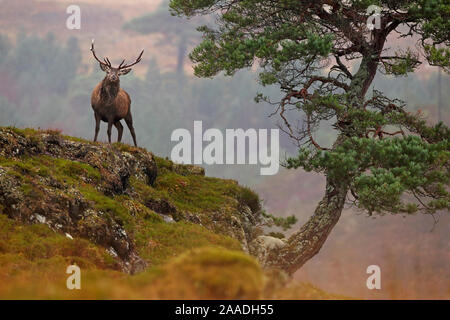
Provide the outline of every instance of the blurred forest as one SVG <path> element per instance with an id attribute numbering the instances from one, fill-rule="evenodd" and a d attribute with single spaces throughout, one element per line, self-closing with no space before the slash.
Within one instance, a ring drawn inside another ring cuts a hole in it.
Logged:
<path id="1" fill-rule="evenodd" d="M 187 53 L 200 38 L 195 32 L 196 21 L 182 21 L 168 14 L 164 3 L 152 0 L 130 1 L 125 4 L 119 1 L 105 0 L 100 3 L 86 0 L 79 2 L 82 12 L 82 29 L 75 31 L 65 29 L 66 9 L 68 2 L 24 0 L 19 7 L 17 1 L 5 0 L 0 8 L 0 88 L 0 126 L 7 126 L 62 129 L 65 134 L 92 139 L 94 132 L 94 119 L 90 104 L 90 93 L 104 75 L 89 54 L 90 38 L 96 37 L 96 51 L 116 63 L 125 57 L 129 62 L 144 48 L 144 59 L 133 73 L 121 78 L 121 86 L 130 94 L 138 144 L 160 156 L 169 156 L 173 144 L 170 140 L 171 132 L 178 127 L 192 130 L 194 120 L 203 120 L 203 128 L 276 128 L 278 119 L 268 117 L 272 110 L 272 106 L 254 103 L 255 94 L 261 91 L 275 99 L 278 95 L 277 87 L 263 88 L 258 85 L 254 70 L 240 72 L 231 78 L 221 76 L 214 79 L 200 79 L 193 77 Z M 297 279 L 310 282 L 328 291 L 366 298 L 450 298 L 450 242 L 448 236 L 450 221 L 449 215 L 442 215 L 437 225 L 430 216 L 401 217 L 395 216 L 379 217 L 375 220 L 350 209 L 346 211 L 319 255 L 305 265 L 296 275 Z M 311 213 L 322 195 L 324 180 L 316 175 L 298 171 L 281 170 L 277 176 L 260 177 L 258 166 L 211 166 L 206 168 L 208 175 L 235 179 L 259 192 L 268 211 L 281 216 L 295 214 L 301 225 Z M 409 111 L 421 110 L 431 123 L 440 121 L 450 125 L 450 77 L 434 68 L 425 67 L 416 75 L 405 78 L 378 76 L 373 88 L 407 102 Z M 372 293 L 365 287 L 366 269 L 369 264 L 379 264 L 383 270 L 382 291 Z M 286 136 L 282 136 L 281 147 L 284 153 L 293 153 L 297 151 Z M 333 135 L 331 128 L 326 135 L 316 138 L 327 142 Z M 106 140 L 106 125 L 102 124 L 100 140 Z M 125 130 L 124 141 L 131 142 L 129 132 Z"/>

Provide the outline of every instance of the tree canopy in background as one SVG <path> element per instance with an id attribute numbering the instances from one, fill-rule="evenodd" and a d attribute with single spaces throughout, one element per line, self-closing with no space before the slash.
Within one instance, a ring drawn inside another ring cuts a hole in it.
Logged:
<path id="1" fill-rule="evenodd" d="M 173 18 L 168 10 L 168 1 L 163 1 L 156 11 L 131 20 L 124 25 L 125 30 L 132 30 L 142 34 L 163 34 L 163 36 L 159 43 L 161 45 L 170 45 L 176 47 L 177 51 L 177 62 L 176 71 L 180 76 L 184 74 L 184 65 L 188 48 L 200 41 L 200 34 L 195 30 L 195 26 L 199 23 L 204 23 L 205 19 L 197 20 L 196 23 L 188 23 L 184 20 Z"/>

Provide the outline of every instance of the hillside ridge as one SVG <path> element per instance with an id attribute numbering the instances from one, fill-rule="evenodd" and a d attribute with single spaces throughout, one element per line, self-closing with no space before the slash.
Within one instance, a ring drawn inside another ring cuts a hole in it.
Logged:
<path id="1" fill-rule="evenodd" d="M 144 149 L 116 143 L 111 145 L 64 136 L 55 130 L 37 131 L 30 129 L 0 128 L 0 204 L 3 212 L 9 217 L 22 222 L 46 224 L 52 229 L 69 236 L 85 238 L 106 248 L 112 256 L 117 257 L 124 272 L 135 273 L 144 270 L 149 262 L 141 258 L 135 243 L 136 230 L 135 225 L 142 219 L 161 219 L 168 224 L 178 221 L 196 224 L 214 233 L 239 241 L 242 250 L 248 253 L 248 244 L 257 232 L 256 223 L 260 211 L 257 195 L 233 181 L 205 177 L 203 168 L 190 165 L 178 165 L 168 160 L 156 157 Z"/>
<path id="2" fill-rule="evenodd" d="M 248 251 L 263 249 L 254 246 L 274 238 L 264 235 L 263 228 L 268 218 L 264 215 L 258 195 L 235 181 L 206 177 L 203 168 L 190 165 L 180 165 L 154 155 L 146 150 L 118 143 L 112 144 L 97 143 L 66 136 L 55 130 L 37 130 L 8 127 L 0 129 L 0 231 L 0 298 L 59 299 L 63 298 L 104 299 L 144 298 L 149 299 L 252 299 L 269 298 L 334 299 L 343 297 L 329 294 L 308 284 L 287 285 L 290 279 L 281 271 L 262 268 L 260 264 Z M 76 263 L 83 271 L 83 291 L 70 291 L 65 287 L 66 267 Z"/>

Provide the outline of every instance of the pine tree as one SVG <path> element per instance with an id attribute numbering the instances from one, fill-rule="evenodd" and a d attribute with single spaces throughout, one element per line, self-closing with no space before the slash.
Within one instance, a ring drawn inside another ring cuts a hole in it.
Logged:
<path id="1" fill-rule="evenodd" d="M 319 172 L 326 176 L 326 192 L 310 219 L 288 239 L 284 247 L 272 249 L 264 260 L 266 265 L 279 267 L 292 274 L 318 252 L 339 219 L 345 203 L 349 202 L 371 214 L 411 214 L 417 212 L 432 214 L 449 208 L 450 130 L 441 123 L 430 127 L 420 113 L 412 114 L 407 111 L 405 103 L 375 90 L 369 90 L 377 72 L 395 76 L 405 76 L 416 71 L 421 64 L 428 63 L 449 72 L 450 66 L 450 2 L 446 0 L 377 0 L 351 0 L 347 1 L 321 0 L 172 0 L 170 6 L 173 13 L 189 17 L 198 15 L 215 14 L 217 27 L 201 27 L 205 39 L 191 53 L 195 74 L 201 77 L 211 77 L 223 71 L 227 75 L 233 75 L 237 70 L 250 67 L 257 63 L 260 68 L 259 79 L 263 85 L 278 85 L 283 95 L 281 101 L 275 103 L 277 113 L 281 118 L 283 131 L 295 141 L 299 148 L 298 156 L 288 159 L 287 167 Z M 320 146 L 313 138 L 321 122 L 333 122 L 337 137 L 331 146 Z M 403 50 L 388 49 L 387 43 L 390 38 L 395 45 L 395 37 L 419 39 L 418 44 Z M 380 19 L 370 29 L 368 23 Z M 259 94 L 257 100 L 269 100 Z"/>

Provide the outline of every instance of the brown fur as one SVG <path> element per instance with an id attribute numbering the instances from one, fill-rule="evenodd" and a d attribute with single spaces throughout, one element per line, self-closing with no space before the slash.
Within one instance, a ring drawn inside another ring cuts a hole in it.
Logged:
<path id="1" fill-rule="evenodd" d="M 97 141 L 98 134 L 101 120 L 108 123 L 108 139 L 111 143 L 111 129 L 113 125 L 118 129 L 118 142 L 121 142 L 123 131 L 123 127 L 119 120 L 124 119 L 130 131 L 133 138 L 134 145 L 137 146 L 136 138 L 132 122 L 132 117 L 130 109 L 131 103 L 131 99 L 127 92 L 120 87 L 120 82 L 117 75 L 117 80 L 113 81 L 110 80 L 107 75 L 94 89 L 91 96 L 91 104 L 94 111 L 96 124 L 94 141 Z"/>
<path id="2" fill-rule="evenodd" d="M 124 119 L 129 129 L 133 139 L 134 145 L 137 146 L 136 137 L 133 125 L 132 117 L 130 109 L 131 104 L 131 100 L 127 92 L 120 88 L 120 83 L 119 76 L 128 74 L 131 70 L 130 67 L 140 62 L 144 51 L 142 50 L 136 61 L 130 64 L 126 64 L 124 59 L 117 68 L 112 67 L 111 63 L 107 57 L 102 62 L 97 56 L 94 49 L 94 40 L 92 40 L 91 51 L 94 57 L 99 63 L 100 67 L 106 74 L 105 78 L 94 88 L 91 97 L 91 104 L 94 111 L 95 119 L 96 123 L 94 141 L 97 141 L 98 134 L 100 127 L 100 121 L 108 122 L 108 127 L 107 131 L 109 144 L 111 141 L 111 130 L 113 125 L 118 129 L 118 142 L 121 142 L 123 131 L 123 127 L 120 121 Z"/>

